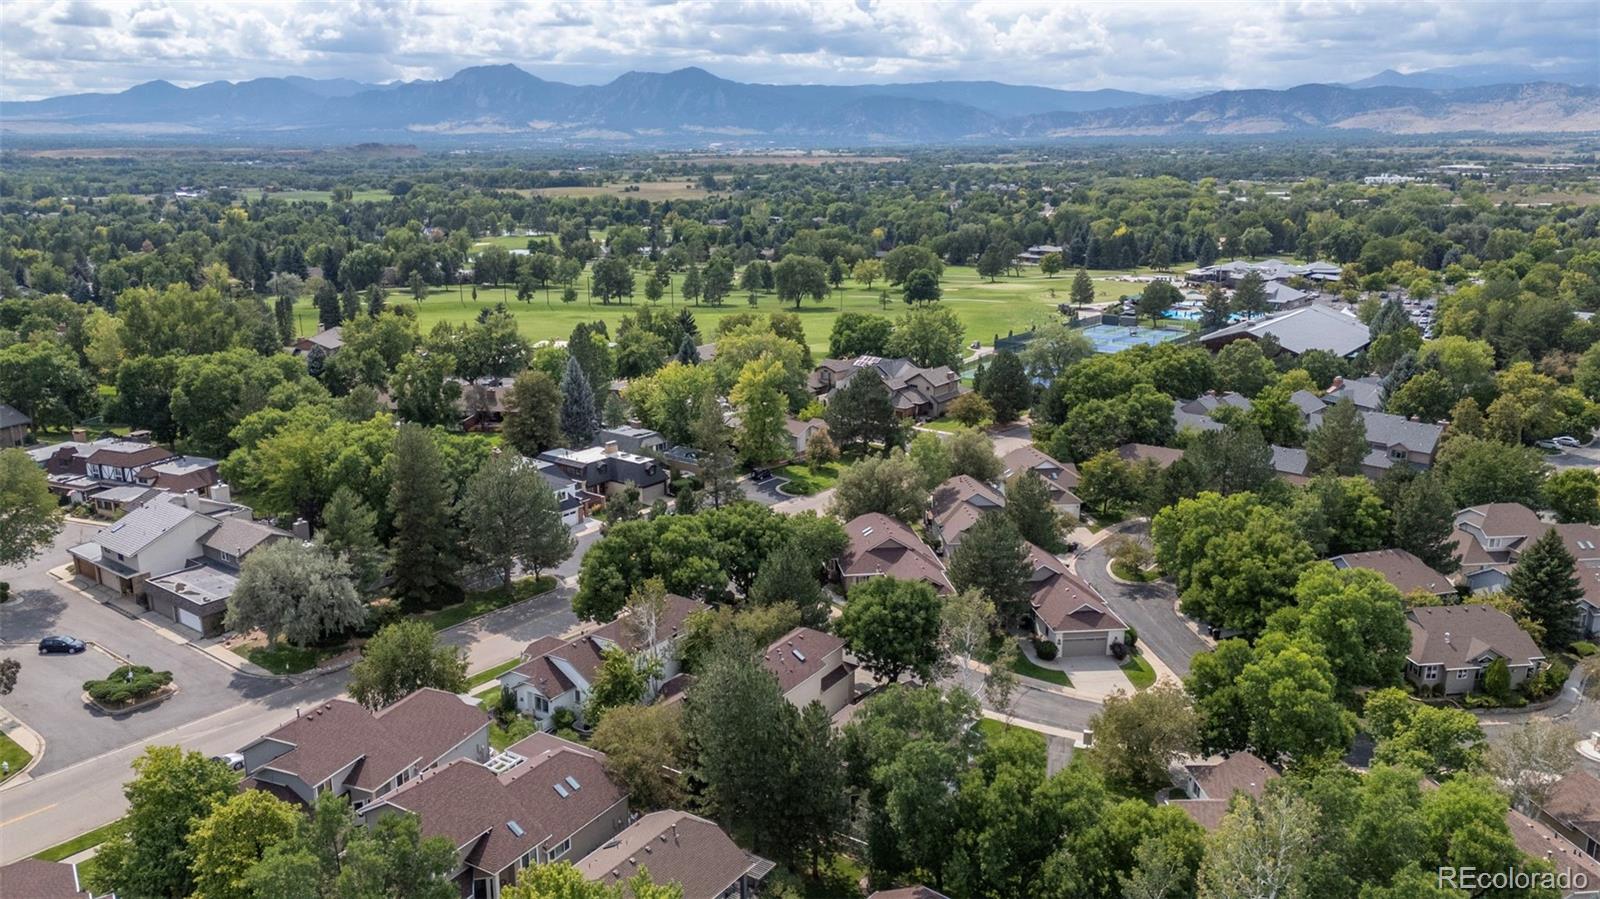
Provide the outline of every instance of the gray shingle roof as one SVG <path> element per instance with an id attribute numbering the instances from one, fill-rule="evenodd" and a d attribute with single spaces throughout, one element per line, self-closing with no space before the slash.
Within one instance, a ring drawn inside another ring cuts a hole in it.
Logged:
<path id="1" fill-rule="evenodd" d="M 141 507 L 100 532 L 95 541 L 103 548 L 126 556 L 136 554 L 164 535 L 192 517 L 204 518 L 180 503 L 162 502 L 153 502 Z"/>
<path id="2" fill-rule="evenodd" d="M 19 425 L 31 425 L 31 418 L 8 404 L 0 403 L 0 428 L 7 428 Z"/>
<path id="3" fill-rule="evenodd" d="M 1273 335 L 1284 350 L 1297 355 L 1316 349 L 1325 350 L 1341 357 L 1352 355 L 1366 346 L 1371 340 L 1369 328 L 1354 316 L 1317 305 L 1311 305 L 1225 327 L 1204 337 L 1203 341 L 1209 344 L 1219 339 L 1245 335 L 1258 339 L 1269 334 Z"/>
<path id="4" fill-rule="evenodd" d="M 1408 657 L 1414 663 L 1420 665 L 1441 664 L 1447 668 L 1475 667 L 1491 653 L 1506 658 L 1509 665 L 1527 665 L 1530 659 L 1543 659 L 1543 654 L 1527 633 L 1508 615 L 1487 605 L 1475 604 L 1411 608 L 1407 613 L 1412 635 L 1412 647 Z"/>

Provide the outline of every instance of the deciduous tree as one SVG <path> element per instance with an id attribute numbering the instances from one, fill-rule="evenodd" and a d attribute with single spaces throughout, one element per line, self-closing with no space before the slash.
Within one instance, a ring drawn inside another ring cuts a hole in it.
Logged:
<path id="1" fill-rule="evenodd" d="M 925 681 L 939 660 L 941 601 L 931 585 L 918 581 L 904 581 L 886 575 L 869 579 L 853 588 L 839 624 L 839 631 L 853 652 L 874 675 L 885 681 L 894 682 L 907 672 Z"/>
<path id="2" fill-rule="evenodd" d="M 461 648 L 438 644 L 436 632 L 426 621 L 410 620 L 387 625 L 363 646 L 361 659 L 353 666 L 349 692 L 359 703 L 375 711 L 392 704 L 419 689 L 429 687 L 455 693 L 465 690 L 466 660 Z"/>
<path id="3" fill-rule="evenodd" d="M 366 618 L 366 608 L 355 586 L 349 562 L 322 547 L 292 539 L 283 539 L 258 548 L 244 558 L 236 588 L 228 602 L 225 625 L 231 630 L 262 629 L 270 648 L 281 635 L 300 647 L 360 625 Z"/>

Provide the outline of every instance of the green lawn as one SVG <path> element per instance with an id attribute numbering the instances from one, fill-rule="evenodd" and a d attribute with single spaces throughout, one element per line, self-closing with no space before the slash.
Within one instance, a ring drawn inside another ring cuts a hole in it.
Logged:
<path id="1" fill-rule="evenodd" d="M 532 734 L 536 729 L 533 721 L 527 717 L 519 715 L 512 722 L 509 728 L 504 728 L 498 723 L 491 723 L 489 737 L 491 745 L 495 750 L 502 750 Z"/>
<path id="2" fill-rule="evenodd" d="M 346 647 L 312 647 L 303 649 L 280 643 L 271 649 L 257 646 L 235 646 L 232 651 L 253 663 L 275 674 L 284 675 L 300 673 L 309 670 L 325 660 L 344 651 Z"/>
<path id="3" fill-rule="evenodd" d="M 1152 569 L 1130 569 L 1119 561 L 1113 560 L 1110 565 L 1111 572 L 1116 576 L 1126 581 L 1137 583 L 1144 583 L 1153 581 L 1158 579 L 1159 573 Z"/>
<path id="4" fill-rule="evenodd" d="M 36 854 L 34 858 L 55 863 L 92 847 L 97 846 L 109 839 L 123 823 L 121 819 L 94 829 Z"/>
<path id="5" fill-rule="evenodd" d="M 519 658 L 513 658 L 469 677 L 467 683 L 469 693 L 477 687 L 495 680 L 502 674 L 515 667 L 522 660 Z"/>
<path id="6" fill-rule="evenodd" d="M 527 302 L 518 301 L 515 286 L 479 287 L 475 301 L 471 285 L 432 288 L 424 301 L 417 303 L 403 287 L 390 290 L 390 303 L 406 303 L 415 306 L 421 330 L 426 335 L 438 321 L 469 322 L 481 311 L 504 302 L 517 319 L 522 335 L 532 341 L 566 338 L 578 322 L 604 320 L 614 327 L 622 316 L 647 303 L 643 297 L 641 273 L 635 297 L 625 304 L 591 305 L 586 276 L 576 284 L 579 299 L 571 305 L 560 302 L 562 288 L 553 286 Z M 991 284 L 969 267 L 946 267 L 942 303 L 958 312 L 966 326 L 966 341 L 979 340 L 986 344 L 1013 331 L 1025 331 L 1034 323 L 1056 317 L 1056 304 L 1068 301 L 1071 272 L 1047 278 L 1032 269 L 1020 278 L 1004 277 Z M 898 296 L 898 290 L 878 281 L 870 290 L 851 280 L 820 304 L 805 301 L 799 309 L 812 351 L 825 354 L 833 322 L 842 310 L 896 316 L 906 308 Z M 796 311 L 793 304 L 780 305 L 773 294 L 761 294 L 755 307 L 748 305 L 746 294 L 735 290 L 721 307 L 690 306 L 704 335 L 709 340 L 720 317 L 742 312 Z M 1106 301 L 1137 292 L 1141 285 L 1100 279 L 1132 273 L 1116 271 L 1093 271 L 1097 300 Z M 316 310 L 309 295 L 296 304 L 296 332 L 305 336 L 318 330 Z M 661 305 L 672 309 L 680 305 L 681 272 Z M 526 246 L 527 237 L 492 239 L 516 247 Z M 891 297 L 886 309 L 879 306 L 879 294 L 887 287 Z"/>
<path id="7" fill-rule="evenodd" d="M 269 193 L 267 197 L 288 202 L 300 201 L 329 202 L 331 195 L 331 190 L 289 190 Z M 386 202 L 393 198 L 393 194 L 387 189 L 363 189 L 352 191 L 352 201 L 356 203 L 373 202 Z M 246 194 L 253 198 L 258 192 Z"/>
<path id="8" fill-rule="evenodd" d="M 1143 690 L 1153 685 L 1156 679 L 1156 675 L 1150 663 L 1141 655 L 1133 655 L 1121 666 L 1136 689 Z"/>
<path id="9" fill-rule="evenodd" d="M 845 467 L 838 463 L 826 465 L 815 471 L 808 465 L 802 463 L 783 466 L 773 470 L 775 475 L 790 479 L 781 488 L 783 492 L 797 496 L 810 496 L 834 486 Z"/>
<path id="10" fill-rule="evenodd" d="M 917 426 L 918 428 L 936 431 L 949 434 L 953 434 L 966 426 L 952 419 L 943 418 L 933 420 L 921 423 Z"/>
<path id="11" fill-rule="evenodd" d="M 472 594 L 463 602 L 421 615 L 438 631 L 461 623 L 467 620 L 538 595 L 554 588 L 556 581 L 552 575 L 542 575 L 537 579 L 529 578 L 514 582 L 512 590 L 507 591 L 503 586 Z"/>
<path id="12" fill-rule="evenodd" d="M 1020 675 L 1044 681 L 1069 688 L 1072 684 L 1066 673 L 1060 670 L 1042 667 L 1031 660 L 1025 655 L 1019 652 L 1013 665 L 1013 671 Z"/>
<path id="13" fill-rule="evenodd" d="M 0 760 L 9 764 L 9 770 L 13 776 L 18 773 L 32 760 L 32 755 L 7 735 L 0 732 Z M 9 776 L 0 776 L 1 782 Z"/>

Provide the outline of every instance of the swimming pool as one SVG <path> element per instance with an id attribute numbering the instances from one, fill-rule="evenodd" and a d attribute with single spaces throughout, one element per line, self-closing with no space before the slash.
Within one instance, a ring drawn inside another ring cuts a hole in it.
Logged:
<path id="1" fill-rule="evenodd" d="M 1181 330 L 1155 329 L 1139 326 L 1108 325 L 1102 323 L 1085 328 L 1082 332 L 1094 345 L 1097 351 L 1103 353 L 1112 353 L 1138 345 L 1153 345 L 1178 339 L 1187 333 Z"/>

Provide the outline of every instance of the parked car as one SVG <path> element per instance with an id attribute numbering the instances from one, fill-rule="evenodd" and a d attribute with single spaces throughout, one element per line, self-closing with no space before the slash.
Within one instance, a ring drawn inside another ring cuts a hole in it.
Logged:
<path id="1" fill-rule="evenodd" d="M 83 653 L 86 649 L 86 644 L 81 640 L 70 636 L 60 635 L 51 635 L 40 640 L 38 649 L 40 654 L 56 654 L 61 653 L 72 654 Z"/>
<path id="2" fill-rule="evenodd" d="M 1578 447 L 1582 445 L 1578 439 L 1568 435 L 1562 435 L 1553 438 L 1553 443 L 1565 447 Z"/>
<path id="3" fill-rule="evenodd" d="M 240 771 L 244 769 L 245 762 L 244 757 L 241 753 L 235 752 L 232 752 L 212 757 L 212 760 L 226 764 L 231 770 Z"/>

